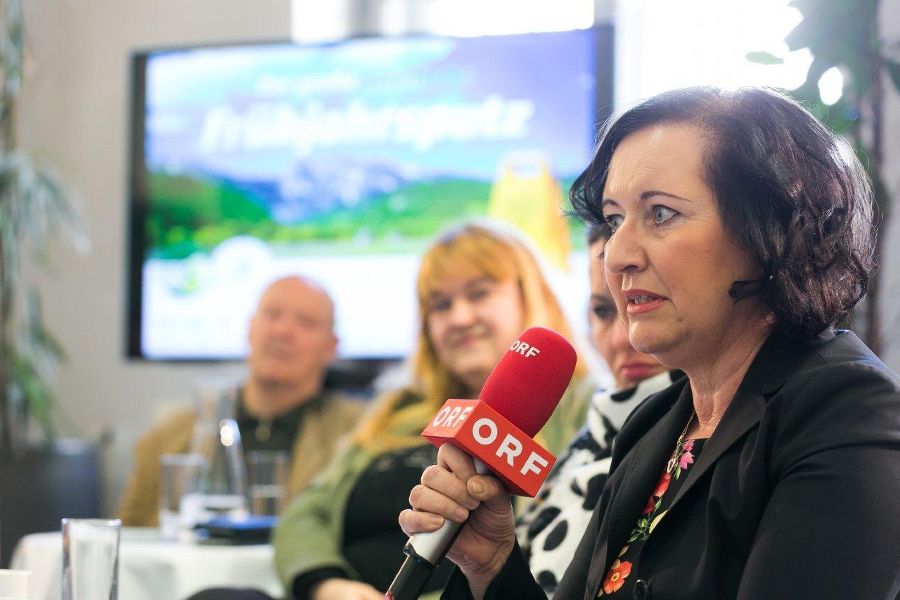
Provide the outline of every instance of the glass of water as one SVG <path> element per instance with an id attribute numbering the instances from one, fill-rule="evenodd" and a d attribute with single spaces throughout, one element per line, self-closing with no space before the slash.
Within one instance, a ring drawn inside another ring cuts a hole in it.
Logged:
<path id="1" fill-rule="evenodd" d="M 273 516 L 278 514 L 284 509 L 286 500 L 286 487 L 288 468 L 288 453 L 283 451 L 251 451 L 246 454 L 248 481 L 248 493 L 250 513 L 254 515 Z"/>
<path id="2" fill-rule="evenodd" d="M 62 519 L 63 550 L 62 595 L 63 600 L 118 600 L 118 561 L 121 524 L 120 520 L 86 519 Z"/>
<path id="3" fill-rule="evenodd" d="M 196 524 L 190 519 L 191 515 L 185 514 L 181 509 L 182 502 L 185 497 L 198 492 L 202 474 L 206 464 L 205 459 L 201 454 L 163 454 L 160 459 L 161 482 L 160 489 L 159 522 L 161 536 L 166 540 L 189 539 L 190 529 Z"/>

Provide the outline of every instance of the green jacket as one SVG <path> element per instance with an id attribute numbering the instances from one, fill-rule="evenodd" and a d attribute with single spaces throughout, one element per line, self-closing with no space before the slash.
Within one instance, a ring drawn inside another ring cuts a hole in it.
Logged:
<path id="1" fill-rule="evenodd" d="M 324 568 L 339 568 L 354 578 L 357 574 L 341 553 L 346 506 L 351 492 L 359 476 L 377 457 L 359 446 L 353 445 L 337 456 L 293 502 L 281 517 L 273 538 L 276 569 L 287 590 L 291 590 L 294 580 L 301 574 Z M 584 421 L 593 386 L 581 378 L 571 384 L 557 410 L 539 434 L 544 445 L 555 454 L 563 450 Z M 421 422 L 411 434 L 419 433 L 426 424 Z M 421 596 L 430 599 L 439 597 L 439 592 Z M 408 495 L 410 490 L 397 490 L 398 494 Z"/>

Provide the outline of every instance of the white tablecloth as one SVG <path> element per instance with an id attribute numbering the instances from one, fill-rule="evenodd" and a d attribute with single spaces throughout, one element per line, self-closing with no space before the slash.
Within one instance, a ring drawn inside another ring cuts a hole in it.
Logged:
<path id="1" fill-rule="evenodd" d="M 263 590 L 277 599 L 284 593 L 274 570 L 273 551 L 271 545 L 251 545 L 217 546 L 165 541 L 161 539 L 156 529 L 123 528 L 120 544 L 119 600 L 181 600 L 198 591 L 211 587 L 249 587 Z M 19 542 L 12 557 L 11 568 L 32 571 L 29 598 L 33 600 L 61 600 L 62 545 L 61 534 L 57 532 L 30 534 Z"/>

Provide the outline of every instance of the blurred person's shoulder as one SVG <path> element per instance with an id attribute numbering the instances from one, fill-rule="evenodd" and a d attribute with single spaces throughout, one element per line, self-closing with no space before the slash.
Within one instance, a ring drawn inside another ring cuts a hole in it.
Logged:
<path id="1" fill-rule="evenodd" d="M 363 414 L 367 407 L 368 399 L 357 395 L 352 395 L 337 389 L 327 389 L 322 391 L 322 410 L 331 414 L 349 419 L 356 420 Z"/>
<path id="2" fill-rule="evenodd" d="M 139 437 L 137 444 L 138 449 L 158 449 L 163 453 L 176 452 L 183 452 L 187 451 L 197 418 L 196 411 L 189 409 L 182 409 L 168 414 L 160 420 L 156 421 L 152 426 Z"/>

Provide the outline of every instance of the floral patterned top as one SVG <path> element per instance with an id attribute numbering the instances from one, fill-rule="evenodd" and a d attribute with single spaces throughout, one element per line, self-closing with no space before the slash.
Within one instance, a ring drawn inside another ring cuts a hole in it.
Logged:
<path id="1" fill-rule="evenodd" d="M 684 439 L 688 426 L 677 440 L 676 447 L 659 479 L 626 543 L 610 566 L 597 597 L 632 598 L 635 577 L 631 577 L 632 573 L 636 573 L 642 548 L 654 529 L 664 516 L 685 479 L 684 475 L 694 463 L 702 450 L 706 439 Z"/>

